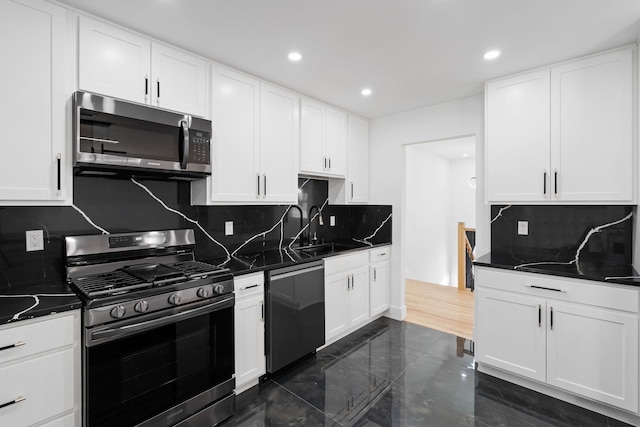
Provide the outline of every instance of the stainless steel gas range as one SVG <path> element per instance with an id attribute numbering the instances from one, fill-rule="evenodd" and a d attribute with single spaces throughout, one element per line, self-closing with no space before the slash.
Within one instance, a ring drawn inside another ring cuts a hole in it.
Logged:
<path id="1" fill-rule="evenodd" d="M 234 349 L 234 309 L 233 276 L 225 269 L 195 261 L 193 250 L 195 242 L 193 229 L 65 237 L 67 281 L 83 301 L 83 425 L 94 427 L 111 426 L 212 426 L 232 415 L 235 406 Z"/>

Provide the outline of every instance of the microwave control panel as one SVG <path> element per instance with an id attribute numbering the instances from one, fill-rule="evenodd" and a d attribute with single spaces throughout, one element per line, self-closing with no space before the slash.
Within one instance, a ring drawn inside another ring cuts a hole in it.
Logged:
<path id="1" fill-rule="evenodd" d="M 210 134 L 206 132 L 192 130 L 190 134 L 190 155 L 189 162 L 193 163 L 204 164 L 209 164 L 210 160 Z"/>

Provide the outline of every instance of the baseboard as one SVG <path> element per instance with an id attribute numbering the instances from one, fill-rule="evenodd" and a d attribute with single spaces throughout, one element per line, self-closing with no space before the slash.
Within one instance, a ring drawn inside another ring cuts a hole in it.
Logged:
<path id="1" fill-rule="evenodd" d="M 405 319 L 407 315 L 407 309 L 406 305 L 404 305 L 400 307 L 391 306 L 387 312 L 386 317 L 388 317 L 395 320 L 401 321 Z"/>

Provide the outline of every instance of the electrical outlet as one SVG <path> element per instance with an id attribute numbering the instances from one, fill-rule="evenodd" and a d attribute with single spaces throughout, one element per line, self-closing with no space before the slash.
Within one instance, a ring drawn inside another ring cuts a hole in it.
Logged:
<path id="1" fill-rule="evenodd" d="M 234 231 L 233 230 L 233 221 L 225 221 L 225 236 L 229 236 L 233 235 Z"/>
<path id="2" fill-rule="evenodd" d="M 26 252 L 33 251 L 40 251 L 44 250 L 43 230 L 28 230 L 25 232 L 26 240 Z"/>
<path id="3" fill-rule="evenodd" d="M 330 216 L 330 226 L 332 227 L 336 225 L 335 216 L 331 215 L 333 216 Z"/>
<path id="4" fill-rule="evenodd" d="M 528 221 L 518 221 L 518 235 L 528 235 Z"/>

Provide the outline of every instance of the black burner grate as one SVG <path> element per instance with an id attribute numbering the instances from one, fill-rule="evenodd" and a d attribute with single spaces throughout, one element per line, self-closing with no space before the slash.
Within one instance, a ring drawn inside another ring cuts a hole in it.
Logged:
<path id="1" fill-rule="evenodd" d="M 199 261 L 186 261 L 167 265 L 168 266 L 181 272 L 190 279 L 196 277 L 203 277 L 228 271 L 229 270 Z"/>
<path id="2" fill-rule="evenodd" d="M 80 277 L 71 279 L 71 281 L 86 297 L 91 298 L 103 295 L 109 295 L 149 286 L 149 284 L 138 278 L 124 272 L 116 270 L 116 271 Z"/>

